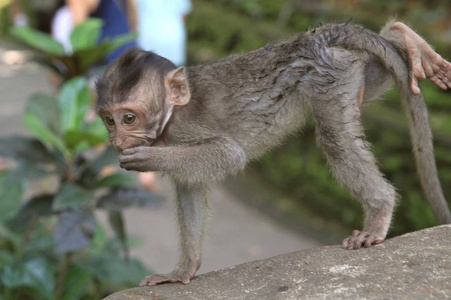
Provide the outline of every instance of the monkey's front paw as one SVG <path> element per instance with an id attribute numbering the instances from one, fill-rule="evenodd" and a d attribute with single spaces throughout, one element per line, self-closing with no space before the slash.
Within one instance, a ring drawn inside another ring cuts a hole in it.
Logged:
<path id="1" fill-rule="evenodd" d="M 154 164 L 156 163 L 155 153 L 155 149 L 151 147 L 143 146 L 138 146 L 140 147 L 128 148 L 123 150 L 119 157 L 120 167 L 129 171 L 136 171 L 140 172 L 153 171 L 158 171 Z"/>
<path id="2" fill-rule="evenodd" d="M 384 237 L 377 236 L 364 231 L 353 230 L 352 235 L 343 240 L 342 247 L 343 248 L 348 250 L 353 249 L 359 249 L 363 246 L 366 248 L 370 247 L 371 245 L 375 245 L 380 243 L 384 241 Z"/>
<path id="3" fill-rule="evenodd" d="M 143 279 L 139 284 L 139 286 L 151 286 L 163 283 L 171 283 L 180 282 L 184 284 L 188 284 L 193 276 L 191 276 L 188 272 L 180 274 L 179 274 L 175 272 L 173 273 L 158 275 L 159 274 L 149 276 Z"/>

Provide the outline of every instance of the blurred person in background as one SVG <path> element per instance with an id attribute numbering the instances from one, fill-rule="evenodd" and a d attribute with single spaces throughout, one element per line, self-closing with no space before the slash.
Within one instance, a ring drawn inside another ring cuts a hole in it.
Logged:
<path id="1" fill-rule="evenodd" d="M 147 51 L 151 51 L 170 60 L 177 66 L 181 66 L 186 64 L 186 34 L 185 23 L 187 16 L 192 11 L 192 4 L 190 0 L 136 0 L 138 27 L 138 34 L 137 43 L 140 48 Z"/>
<path id="2" fill-rule="evenodd" d="M 71 49 L 70 40 L 70 33 L 75 26 L 82 23 L 89 17 L 98 18 L 103 21 L 102 32 L 99 42 L 107 38 L 112 38 L 135 31 L 136 23 L 134 0 L 59 0 L 55 9 L 51 29 L 52 35 L 64 45 L 65 49 Z M 123 45 L 108 55 L 106 63 L 108 63 L 119 57 L 124 51 L 136 45 L 133 41 Z"/>
<path id="3" fill-rule="evenodd" d="M 72 46 L 70 40 L 70 35 L 72 31 L 75 26 L 71 10 L 66 4 L 66 0 L 59 0 L 52 17 L 51 24 L 51 35 L 63 45 L 66 52 L 71 53 L 72 51 Z"/>
<path id="4" fill-rule="evenodd" d="M 24 26 L 28 26 L 29 24 L 28 16 L 22 10 L 22 8 L 19 0 L 12 0 L 10 6 L 10 10 L 11 18 L 13 26 L 17 26 L 19 27 Z"/>

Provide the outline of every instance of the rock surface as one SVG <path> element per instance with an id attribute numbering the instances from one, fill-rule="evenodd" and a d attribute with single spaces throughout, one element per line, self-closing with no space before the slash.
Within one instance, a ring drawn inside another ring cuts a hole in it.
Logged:
<path id="1" fill-rule="evenodd" d="M 260 299 L 382 299 L 451 299 L 451 225 L 442 225 L 390 239 L 379 245 L 366 249 L 345 251 L 338 246 L 327 246 L 286 254 L 263 260 L 246 263 L 230 268 L 201 275 L 193 279 L 189 285 L 175 284 L 167 284 L 151 287 L 139 287 L 117 292 L 105 298 L 105 300 L 158 299 L 210 299 Z"/>

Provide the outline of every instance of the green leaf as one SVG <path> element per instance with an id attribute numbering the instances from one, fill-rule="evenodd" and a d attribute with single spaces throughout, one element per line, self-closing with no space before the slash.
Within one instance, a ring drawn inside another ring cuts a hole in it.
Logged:
<path id="1" fill-rule="evenodd" d="M 101 44 L 90 48 L 76 51 L 73 55 L 78 61 L 81 72 L 85 73 L 89 71 L 96 63 L 100 65 L 104 64 L 106 56 L 109 52 L 109 44 Z"/>
<path id="2" fill-rule="evenodd" d="M 60 129 L 59 116 L 57 105 L 57 99 L 53 97 L 41 94 L 34 94 L 31 98 L 27 105 L 24 121 L 25 120 L 26 127 L 39 138 L 43 142 L 51 145 L 55 147 L 59 150 L 64 153 L 66 152 L 66 148 L 60 137 L 61 133 Z"/>
<path id="3" fill-rule="evenodd" d="M 117 187 L 110 190 L 109 193 L 100 198 L 97 203 L 97 207 L 115 211 L 119 211 L 125 208 L 130 207 L 137 207 L 150 208 L 154 207 L 162 202 L 163 198 L 161 195 L 158 195 L 147 190 L 142 188 L 121 187 Z"/>
<path id="4" fill-rule="evenodd" d="M 89 143 L 88 141 L 84 140 L 83 140 L 79 143 L 78 143 L 74 149 L 74 152 L 79 153 L 87 150 L 92 147 Z"/>
<path id="5" fill-rule="evenodd" d="M 54 228 L 53 234 L 55 243 L 56 250 L 61 253 L 73 252 L 83 248 L 89 244 L 94 234 L 97 224 L 92 212 L 81 209 L 75 209 L 77 210 L 66 211 L 61 213 L 58 221 Z"/>
<path id="6" fill-rule="evenodd" d="M 108 141 L 107 137 L 108 133 L 101 119 L 96 117 L 95 121 L 89 123 L 84 126 L 82 131 L 68 131 L 65 136 L 66 144 L 72 149 L 76 152 L 82 152 L 88 149 L 99 145 L 104 144 Z"/>
<path id="7" fill-rule="evenodd" d="M 10 170 L 5 180 L 5 184 L 12 184 L 26 180 L 31 179 L 41 178 L 52 173 L 61 173 L 65 166 L 65 164 L 60 153 L 56 151 L 51 152 L 38 140 L 34 138 L 15 136 L 0 138 L 0 156 L 10 158 L 16 160 L 18 163 L 15 168 Z"/>
<path id="8" fill-rule="evenodd" d="M 70 208 L 78 208 L 87 204 L 92 200 L 93 196 L 93 191 L 87 190 L 79 186 L 72 183 L 67 182 L 62 184 L 62 186 L 59 191 L 56 195 L 53 203 L 52 208 L 55 211 L 62 210 Z"/>
<path id="9" fill-rule="evenodd" d="M 9 265 L 14 258 L 13 254 L 9 251 L 3 250 L 4 249 L 0 250 L 0 270 L 3 270 L 4 266 Z M 0 299 L 4 299 L 2 298 L 0 297 Z M 1 275 L 1 271 L 0 273 Z M 3 237 L 2 238 L 3 240 Z"/>
<path id="10" fill-rule="evenodd" d="M 69 131 L 77 131 L 81 130 L 85 120 L 85 117 L 91 106 L 92 95 L 87 85 L 86 79 L 79 77 L 67 81 L 62 87 L 59 97 L 59 101 L 60 121 L 63 133 L 67 133 Z"/>
<path id="11" fill-rule="evenodd" d="M 57 135 L 61 135 L 61 131 L 59 119 L 58 103 L 58 99 L 52 96 L 38 93 L 31 96 L 28 102 L 27 107 L 27 112 L 36 116 L 43 122 L 48 129 Z"/>
<path id="12" fill-rule="evenodd" d="M 61 158 L 54 153 L 52 153 L 46 148 L 42 142 L 34 138 L 15 136 L 11 136 L 9 137 L 4 137 L 0 138 L 0 156 L 6 157 L 21 161 L 32 163 L 45 164 L 50 164 L 60 160 Z"/>
<path id="13" fill-rule="evenodd" d="M 26 112 L 24 119 L 26 127 L 33 133 L 43 142 L 53 146 L 60 151 L 66 156 L 67 156 L 68 151 L 60 137 L 47 128 L 45 123 L 37 116 L 32 113 Z"/>
<path id="14" fill-rule="evenodd" d="M 50 56 L 38 56 L 33 59 L 33 60 L 44 67 L 50 69 L 48 70 L 54 73 L 60 77 L 65 81 L 66 79 L 67 67 L 65 64 L 65 60 L 66 60 L 71 57 L 63 56 L 58 57 Z"/>
<path id="15" fill-rule="evenodd" d="M 107 55 L 111 52 L 115 50 L 124 44 L 136 39 L 136 34 L 128 34 L 119 36 L 113 40 L 109 39 L 104 39 L 100 44 L 93 46 L 89 48 L 75 50 L 72 56 L 76 57 L 79 67 L 82 73 L 86 73 L 93 65 L 98 64 L 103 64 Z"/>
<path id="16" fill-rule="evenodd" d="M 76 183 L 81 186 L 87 189 L 94 189 L 98 179 L 97 180 L 99 173 L 94 171 L 90 168 L 91 166 L 91 160 L 86 160 L 84 156 L 80 155 L 78 160 L 76 161 L 75 166 L 75 178 L 77 178 Z"/>
<path id="17" fill-rule="evenodd" d="M 15 216 L 16 213 L 19 209 L 21 205 L 23 194 L 24 196 L 24 185 L 21 181 L 17 181 L 7 185 L 5 183 L 5 179 L 9 171 L 0 172 L 0 223 Z"/>
<path id="18" fill-rule="evenodd" d="M 138 261 L 134 259 L 126 260 L 118 259 L 118 256 L 111 256 L 105 255 L 93 259 L 87 266 L 93 274 L 106 284 L 113 285 L 134 285 L 145 277 L 149 275 L 149 271 Z"/>
<path id="19" fill-rule="evenodd" d="M 54 225 L 54 221 L 49 219 L 45 219 L 38 223 L 35 227 L 31 228 L 34 234 L 33 234 L 28 243 L 23 244 L 23 233 L 21 236 L 21 242 L 20 246 L 21 253 L 24 253 L 24 255 L 33 255 L 37 253 L 52 253 L 53 255 L 54 244 L 53 237 L 48 233 L 48 229 L 50 225 Z M 45 234 L 41 234 L 43 230 L 45 230 Z"/>
<path id="20" fill-rule="evenodd" d="M 21 182 L 26 183 L 26 181 L 31 180 L 42 179 L 53 174 L 58 172 L 55 171 L 60 171 L 51 166 L 43 164 L 36 163 L 32 163 L 25 161 L 21 161 L 15 168 L 11 169 L 6 178 L 5 179 L 5 184 L 8 186 L 17 182 Z"/>
<path id="21" fill-rule="evenodd" d="M 119 35 L 112 40 L 108 39 L 104 39 L 101 43 L 106 44 L 108 45 L 107 49 L 108 53 L 112 52 L 123 45 L 132 41 L 136 40 L 137 34 L 135 33 L 131 33 L 127 34 Z"/>
<path id="22" fill-rule="evenodd" d="M 100 36 L 103 23 L 102 19 L 90 18 L 84 22 L 75 27 L 70 36 L 73 51 L 82 50 L 96 45 L 98 41 Z"/>
<path id="23" fill-rule="evenodd" d="M 64 281 L 63 288 L 63 292 L 62 299 L 67 300 L 75 300 L 82 299 L 83 296 L 89 294 L 89 286 L 92 278 L 92 274 L 86 270 L 82 265 L 80 266 L 74 265 L 70 265 L 66 276 Z"/>
<path id="24" fill-rule="evenodd" d="M 48 216 L 52 214 L 51 208 L 53 200 L 53 195 L 48 195 L 44 194 L 42 195 L 35 196 L 28 201 L 24 204 L 22 206 L 20 210 L 16 215 L 9 225 L 12 229 L 17 230 L 22 230 L 28 227 L 32 221 L 33 221 L 37 218 Z"/>
<path id="25" fill-rule="evenodd" d="M 12 231 L 10 227 L 5 224 L 0 224 L 0 253 L 5 252 L 9 253 L 14 256 L 15 256 L 24 249 L 22 247 L 23 245 L 23 236 L 21 233 Z M 6 262 L 2 262 L 2 267 L 5 265 L 9 265 L 13 260 L 11 260 Z M 1 275 L 1 271 L 3 268 L 0 268 L 0 277 Z M 0 281 L 1 284 L 1 278 Z"/>
<path id="26" fill-rule="evenodd" d="M 89 247 L 89 251 L 93 256 L 99 256 L 105 254 L 105 252 L 109 252 L 109 250 L 113 250 L 110 246 L 109 248 L 108 242 L 110 239 L 106 231 L 103 226 L 98 226 L 95 232 L 90 245 Z"/>
<path id="27" fill-rule="evenodd" d="M 28 287 L 33 289 L 39 295 L 45 299 L 51 299 L 53 295 L 54 281 L 53 268 L 50 262 L 40 257 L 35 257 L 25 260 L 17 260 L 4 268 L 1 274 L 1 281 L 5 287 L 10 288 Z"/>
<path id="28" fill-rule="evenodd" d="M 100 117 L 96 117 L 93 122 L 86 124 L 85 131 L 94 136 L 95 136 L 100 139 L 103 139 L 104 143 L 108 141 L 108 132 L 101 118 Z"/>
<path id="29" fill-rule="evenodd" d="M 45 143 L 53 146 L 60 151 L 65 154 L 67 154 L 67 150 L 63 142 L 60 137 L 56 135 L 47 128 L 40 118 L 34 115 L 30 114 L 26 114 L 24 119 L 26 127 L 40 139 Z"/>
<path id="30" fill-rule="evenodd" d="M 28 27 L 12 27 L 9 31 L 10 34 L 22 42 L 35 49 L 49 55 L 57 56 L 61 56 L 65 55 L 65 53 L 63 45 L 49 35 L 37 30 L 32 29 Z"/>
<path id="31" fill-rule="evenodd" d="M 65 133 L 65 142 L 68 148 L 72 149 L 76 149 L 80 152 L 88 148 L 102 144 L 105 142 L 105 138 L 97 136 L 85 131 L 70 130 Z"/>
<path id="32" fill-rule="evenodd" d="M 119 167 L 118 158 L 118 154 L 116 150 L 111 146 L 107 146 L 104 151 L 100 154 L 92 161 L 91 160 L 90 168 L 93 172 L 97 174 L 106 166 L 110 165 L 114 165 Z"/>
<path id="33" fill-rule="evenodd" d="M 120 242 L 121 243 L 124 254 L 124 255 L 127 259 L 129 256 L 129 250 L 127 244 L 127 236 L 125 228 L 125 224 L 122 213 L 119 211 L 109 211 L 108 215 L 109 219 L 109 222 L 116 236 Z"/>
<path id="34" fill-rule="evenodd" d="M 117 173 L 108 176 L 100 180 L 96 185 L 97 188 L 105 187 L 124 186 L 138 186 L 139 184 L 135 176 L 128 174 L 121 173 Z"/>
<path id="35" fill-rule="evenodd" d="M 118 155 L 116 151 L 110 146 L 104 148 L 104 151 L 100 153 L 94 158 L 89 160 L 83 159 L 79 160 L 76 166 L 76 173 L 77 183 L 86 188 L 91 189 L 96 188 L 97 183 L 99 180 L 98 178 L 104 167 L 113 165 L 119 168 L 118 163 Z"/>

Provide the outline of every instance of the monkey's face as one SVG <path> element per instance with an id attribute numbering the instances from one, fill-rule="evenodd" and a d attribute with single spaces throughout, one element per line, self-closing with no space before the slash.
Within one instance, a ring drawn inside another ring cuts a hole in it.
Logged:
<path id="1" fill-rule="evenodd" d="M 109 133 L 109 139 L 113 146 L 119 151 L 129 148 L 140 146 L 151 146 L 162 132 L 166 118 L 167 118 L 165 113 L 158 113 L 150 116 L 149 111 L 135 105 L 129 105 L 122 103 L 113 105 L 99 111 L 99 115 L 102 119 Z"/>
<path id="2" fill-rule="evenodd" d="M 187 105 L 190 99 L 190 92 L 184 68 L 173 69 L 163 76 L 160 72 L 152 72 L 148 71 L 146 76 L 142 75 L 140 82 L 135 82 L 136 76 L 127 77 L 127 72 L 123 77 L 114 65 L 106 71 L 104 75 L 97 83 L 97 91 L 98 95 L 97 108 L 98 112 L 109 132 L 109 138 L 113 146 L 119 151 L 133 147 L 159 145 L 164 144 L 163 137 L 159 139 L 172 115 L 174 106 L 182 106 Z"/>

